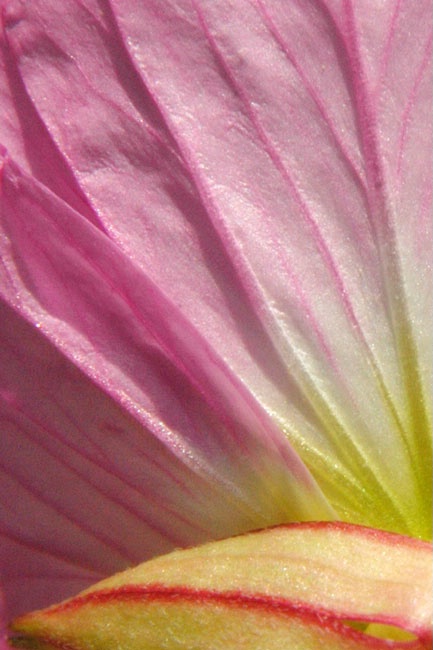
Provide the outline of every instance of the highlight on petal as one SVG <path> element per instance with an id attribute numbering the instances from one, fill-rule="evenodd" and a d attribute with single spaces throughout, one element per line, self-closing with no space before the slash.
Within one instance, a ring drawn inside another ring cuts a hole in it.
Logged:
<path id="1" fill-rule="evenodd" d="M 301 650 L 333 649 L 337 650 L 388 649 L 426 650 L 431 647 L 432 585 L 432 552 L 429 544 L 401 536 L 343 524 L 303 524 L 272 528 L 160 557 L 101 582 L 74 598 L 45 610 L 23 616 L 12 624 L 11 641 L 14 647 L 50 650 L 55 648 L 107 650 L 141 650 L 145 648 L 186 648 L 269 650 L 295 647 Z"/>

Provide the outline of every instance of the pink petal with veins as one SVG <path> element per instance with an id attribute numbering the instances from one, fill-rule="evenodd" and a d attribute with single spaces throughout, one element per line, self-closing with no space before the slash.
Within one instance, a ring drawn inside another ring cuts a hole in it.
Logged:
<path id="1" fill-rule="evenodd" d="M 429 1 L 317 0 L 174 0 L 158 1 L 34 0 L 2 2 L 4 29 L 1 55 L 0 140 L 7 149 L 2 204 L 0 287 L 2 317 L 1 416 L 6 424 L 0 459 L 3 496 L 1 565 L 12 611 L 21 611 L 67 595 L 94 579 L 159 551 L 290 519 L 338 517 L 427 537 L 431 527 L 431 394 L 431 148 L 430 5 Z M 30 589 L 19 593 L 24 574 Z"/>
<path id="2" fill-rule="evenodd" d="M 31 328 L 5 305 L 4 333 L 3 417 L 6 424 L 1 457 L 3 492 L 7 507 L 3 523 L 4 574 L 14 596 L 26 571 L 37 577 L 47 552 L 54 558 L 55 568 L 47 562 L 48 575 L 63 572 L 66 581 L 68 561 L 74 560 L 70 580 L 87 580 L 89 569 L 108 573 L 157 550 L 233 534 L 255 526 L 291 519 L 326 518 L 333 514 L 310 474 L 265 413 L 232 373 L 141 271 L 125 258 L 114 244 L 78 214 L 7 160 L 3 169 L 2 299 L 38 329 Z M 20 554 L 20 563 L 6 561 Z M 51 349 L 48 340 L 60 350 Z"/>

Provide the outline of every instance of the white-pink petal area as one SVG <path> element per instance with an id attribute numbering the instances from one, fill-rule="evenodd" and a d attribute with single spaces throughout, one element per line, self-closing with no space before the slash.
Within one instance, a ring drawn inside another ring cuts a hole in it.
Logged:
<path id="1" fill-rule="evenodd" d="M 424 134 L 417 154 L 413 148 L 404 148 L 405 166 L 414 158 L 429 159 L 431 134 L 422 117 L 431 106 L 431 80 L 425 54 L 430 27 L 428 3 L 384 2 L 378 27 L 375 31 L 371 3 L 220 1 L 129 2 L 111 1 L 131 57 L 174 134 L 214 224 L 273 343 L 320 424 L 317 435 L 285 429 L 340 511 L 353 520 L 357 508 L 376 513 L 383 525 L 393 527 L 392 518 L 409 531 L 428 536 L 431 525 L 431 465 L 423 460 L 431 454 L 431 292 L 432 236 L 425 218 L 431 202 L 430 165 L 420 176 L 412 174 L 410 196 L 415 198 L 408 223 L 405 204 L 395 190 L 395 169 L 389 167 L 388 158 L 396 155 L 387 132 L 401 130 L 401 114 L 393 108 L 402 97 L 386 82 L 389 52 L 407 86 L 414 75 L 403 59 L 413 39 L 407 27 L 425 16 L 415 69 L 424 92 L 413 93 L 413 120 L 408 132 Z M 341 503 L 332 488 L 343 484 L 355 503 Z M 414 255 L 413 236 L 425 248 L 421 256 Z M 394 48 L 396 36 L 404 43 Z M 423 287 L 417 292 L 414 279 Z"/>

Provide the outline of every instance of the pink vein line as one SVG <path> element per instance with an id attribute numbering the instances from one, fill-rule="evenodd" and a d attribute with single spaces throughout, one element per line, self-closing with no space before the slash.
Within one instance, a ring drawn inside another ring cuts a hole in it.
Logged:
<path id="1" fill-rule="evenodd" d="M 354 178 L 365 196 L 367 188 L 359 170 L 350 156 L 341 140 L 336 129 L 335 124 L 329 115 L 326 109 L 325 104 L 320 95 L 315 89 L 308 79 L 286 42 L 280 31 L 273 20 L 268 10 L 264 5 L 262 0 L 256 0 L 260 11 L 270 32 L 290 62 L 294 67 L 308 92 L 312 98 L 325 122 L 328 126 L 335 142 L 350 170 Z"/>
<path id="2" fill-rule="evenodd" d="M 403 152 L 409 129 L 411 119 L 411 115 L 414 109 L 416 97 L 418 91 L 424 77 L 424 74 L 429 67 L 431 62 L 432 44 L 432 35 L 431 32 L 426 44 L 424 55 L 416 74 L 414 83 L 409 94 L 408 100 L 402 115 L 402 125 L 398 145 L 398 156 L 397 173 L 400 178 L 402 168 Z"/>
<path id="3" fill-rule="evenodd" d="M 233 87 L 243 102 L 246 110 L 273 163 L 288 184 L 292 194 L 300 207 L 302 215 L 315 234 L 315 240 L 325 262 L 335 282 L 342 299 L 349 320 L 359 333 L 362 342 L 374 367 L 376 377 L 388 397 L 387 402 L 393 416 L 400 428 L 401 423 L 389 396 L 383 376 L 372 351 L 362 331 L 362 327 L 357 318 L 347 290 L 338 269 L 337 265 L 316 221 L 305 203 L 302 199 L 290 174 L 281 158 L 261 125 L 256 113 L 225 62 L 207 25 L 201 11 L 197 6 L 197 12 L 209 42 L 225 71 Z M 316 334 L 325 350 L 329 361 L 343 381 L 340 370 L 336 368 L 336 364 L 322 331 L 314 317 L 309 306 L 305 305 L 306 310 L 310 313 Z M 286 266 L 283 259 L 282 264 Z"/>

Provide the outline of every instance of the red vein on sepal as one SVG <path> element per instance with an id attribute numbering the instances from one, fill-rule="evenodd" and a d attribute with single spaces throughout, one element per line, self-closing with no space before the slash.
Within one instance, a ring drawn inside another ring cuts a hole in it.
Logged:
<path id="1" fill-rule="evenodd" d="M 349 535 L 373 538 L 379 541 L 390 543 L 397 542 L 401 546 L 403 543 L 409 547 L 414 547 L 421 548 L 425 550 L 431 550 L 431 543 L 420 538 L 416 538 L 386 530 L 378 529 L 367 526 L 340 521 L 308 521 L 304 522 L 295 522 L 278 524 L 250 531 L 247 535 L 257 534 L 261 534 L 279 529 L 294 529 L 299 528 L 305 530 L 323 530 L 328 529 L 331 531 L 338 529 Z M 233 537 L 240 537 L 245 535 L 242 533 Z"/>
<path id="2" fill-rule="evenodd" d="M 408 630 L 418 636 L 414 642 L 393 643 L 390 647 L 390 639 L 377 639 L 351 627 L 344 622 L 353 618 L 353 614 L 341 612 L 337 613 L 320 607 L 313 607 L 307 603 L 256 593 L 245 593 L 239 590 L 229 591 L 219 591 L 192 588 L 184 585 L 172 586 L 156 583 L 147 585 L 124 585 L 118 588 L 89 593 L 58 605 L 43 612 L 44 618 L 72 612 L 86 606 L 96 607 L 116 603 L 180 604 L 185 603 L 198 606 L 210 606 L 215 605 L 247 611 L 258 611 L 270 615 L 300 619 L 307 624 L 316 625 L 355 640 L 362 640 L 373 647 L 380 648 L 418 648 L 419 641 L 423 644 L 431 641 L 428 631 Z M 356 621 L 368 623 L 379 623 L 399 626 L 401 622 L 392 617 L 360 615 Z M 75 650 L 73 646 L 55 645 L 56 649 Z"/>

